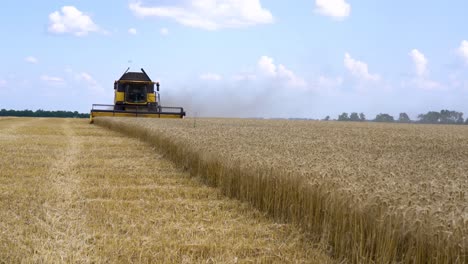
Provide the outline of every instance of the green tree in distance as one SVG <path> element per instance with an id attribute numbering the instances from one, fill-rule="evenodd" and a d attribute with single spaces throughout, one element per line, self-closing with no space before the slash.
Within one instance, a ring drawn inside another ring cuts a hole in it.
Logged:
<path id="1" fill-rule="evenodd" d="M 378 114 L 374 120 L 376 122 L 394 122 L 394 117 L 388 114 L 386 114 L 380 113 L 382 114 Z"/>
<path id="2" fill-rule="evenodd" d="M 89 114 L 85 113 L 79 113 L 76 111 L 73 112 L 69 111 L 47 111 L 40 109 L 35 111 L 29 110 L 11 110 L 1 109 L 0 112 L 0 116 L 6 116 L 27 117 L 50 117 L 71 118 L 89 118 Z"/>
<path id="3" fill-rule="evenodd" d="M 349 121 L 349 117 L 347 112 L 346 114 L 345 112 L 343 113 L 342 114 L 338 116 L 338 121 Z"/>
<path id="4" fill-rule="evenodd" d="M 411 120 L 408 115 L 409 114 L 407 114 L 403 112 L 404 113 L 400 113 L 399 116 L 398 122 L 403 123 L 410 123 L 411 121 Z"/>
<path id="5" fill-rule="evenodd" d="M 366 117 L 364 113 L 360 113 L 359 116 L 360 121 L 364 122 L 365 120 L 366 122 Z"/>
<path id="6" fill-rule="evenodd" d="M 350 121 L 354 121 L 356 122 L 360 121 L 360 119 L 358 113 L 354 112 L 352 113 L 351 114 L 349 118 Z"/>

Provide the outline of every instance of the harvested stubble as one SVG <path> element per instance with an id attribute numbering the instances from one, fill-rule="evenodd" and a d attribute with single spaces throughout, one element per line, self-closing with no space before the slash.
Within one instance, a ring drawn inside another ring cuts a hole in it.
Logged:
<path id="1" fill-rule="evenodd" d="M 205 186 L 178 168 L 151 147 L 142 142 L 105 129 L 89 125 L 86 120 L 68 119 L 38 119 L 19 118 L 0 121 L 0 263 L 229 263 L 262 262 L 331 263 L 330 259 L 291 225 L 275 223 L 247 204 L 226 198 L 216 189 Z"/>
<path id="2" fill-rule="evenodd" d="M 99 118 L 96 123 L 144 139 L 165 150 L 167 155 L 182 166 L 191 170 L 192 175 L 200 175 L 210 184 L 220 187 L 224 194 L 246 201 L 275 217 L 298 224 L 321 240 L 329 243 L 336 258 L 345 258 L 354 263 L 370 262 L 381 263 L 468 263 L 468 196 L 468 127 L 394 124 L 318 122 L 303 121 L 226 119 L 168 120 L 126 119 Z"/>

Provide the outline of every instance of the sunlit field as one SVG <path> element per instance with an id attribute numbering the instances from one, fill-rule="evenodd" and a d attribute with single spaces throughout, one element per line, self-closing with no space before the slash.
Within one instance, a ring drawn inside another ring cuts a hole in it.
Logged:
<path id="1" fill-rule="evenodd" d="M 356 263 L 366 262 L 385 263 L 466 263 L 468 243 L 468 127 L 464 126 L 324 122 L 302 121 L 229 119 L 199 119 L 171 120 L 98 118 L 96 123 L 144 140 L 165 151 L 165 155 L 190 172 L 194 176 L 200 176 L 207 184 L 219 187 L 223 194 L 245 201 L 276 219 L 293 223 L 309 233 L 315 241 L 326 241 L 330 247 L 333 257 Z"/>
<path id="2" fill-rule="evenodd" d="M 219 190 L 205 185 L 177 167 L 152 146 L 139 140 L 88 123 L 81 119 L 1 118 L 0 126 L 0 263 L 263 263 L 332 263 L 328 254 L 294 225 L 276 221 L 246 203 L 227 198 Z"/>

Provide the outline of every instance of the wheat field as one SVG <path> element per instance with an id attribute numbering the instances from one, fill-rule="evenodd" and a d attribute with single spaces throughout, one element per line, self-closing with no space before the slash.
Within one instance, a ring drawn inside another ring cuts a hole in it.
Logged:
<path id="1" fill-rule="evenodd" d="M 209 187 L 180 169 L 157 149 L 139 140 L 96 126 L 88 124 L 86 120 L 70 119 L 15 118 L 0 120 L 0 263 L 334 263 L 326 250 L 293 225 L 272 219 L 250 205 L 226 197 L 217 189 Z"/>
<path id="2" fill-rule="evenodd" d="M 355 263 L 468 263 L 468 127 L 464 126 L 323 122 L 271 120 L 223 119 L 203 119 L 163 120 L 98 118 L 97 124 L 140 138 L 165 151 L 166 155 L 182 167 L 190 171 L 192 176 L 201 176 L 207 184 L 219 187 L 223 194 L 245 201 L 276 219 L 293 223 L 309 233 L 314 240 L 328 243 L 333 257 Z"/>

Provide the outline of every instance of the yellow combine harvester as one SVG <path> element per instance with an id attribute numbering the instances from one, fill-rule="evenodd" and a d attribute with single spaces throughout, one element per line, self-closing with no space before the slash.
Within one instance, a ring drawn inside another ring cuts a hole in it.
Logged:
<path id="1" fill-rule="evenodd" d="M 185 114 L 183 107 L 164 107 L 160 105 L 159 82 L 153 82 L 142 68 L 140 72 L 128 72 L 129 67 L 119 80 L 115 81 L 114 86 L 115 93 L 114 98 L 114 105 L 94 104 L 93 103 L 90 115 L 90 122 L 93 122 L 94 117 L 101 116 L 128 117 L 164 118 L 183 118 Z"/>

